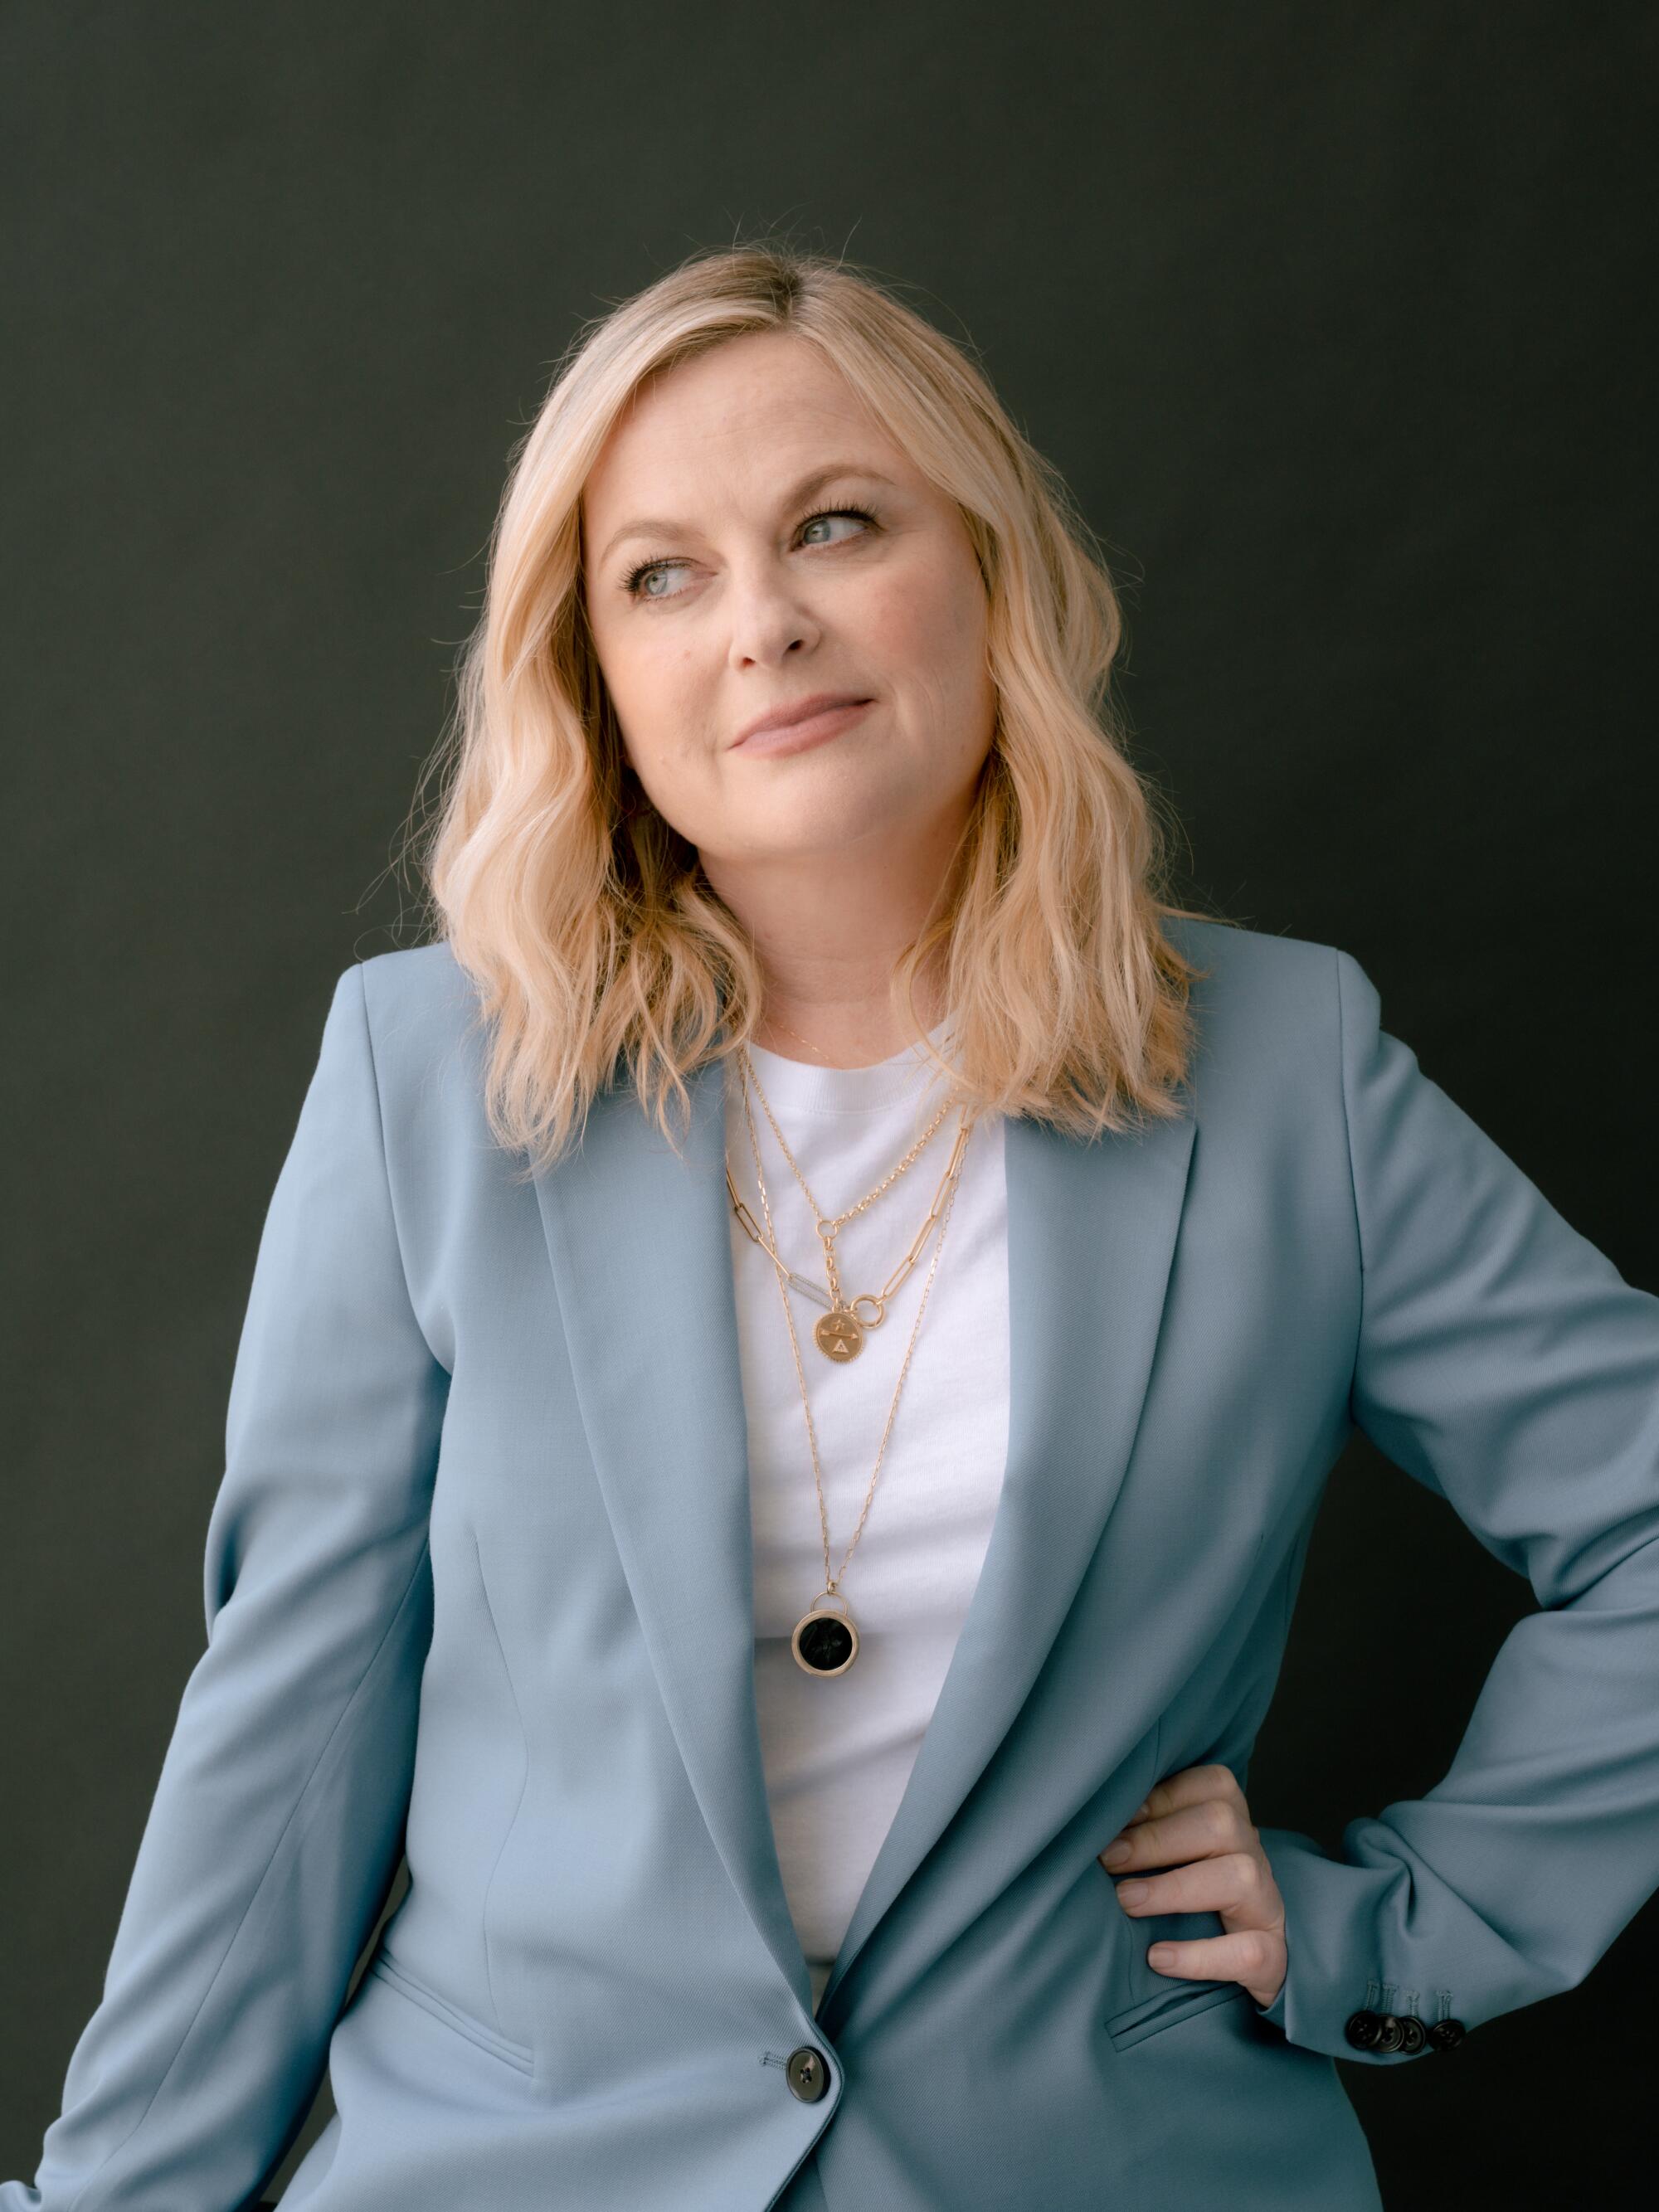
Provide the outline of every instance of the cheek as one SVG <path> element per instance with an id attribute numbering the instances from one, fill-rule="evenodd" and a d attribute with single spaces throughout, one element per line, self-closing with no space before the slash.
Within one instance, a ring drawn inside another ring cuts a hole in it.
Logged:
<path id="1" fill-rule="evenodd" d="M 672 776 L 678 757 L 696 754 L 695 732 L 701 726 L 701 702 L 705 679 L 696 651 L 683 642 L 653 644 L 648 641 L 640 647 L 611 653 L 601 662 L 602 672 L 633 760 L 648 775 L 653 769 Z"/>
<path id="2" fill-rule="evenodd" d="M 930 689 L 960 677 L 965 659 L 971 668 L 975 648 L 971 611 L 957 590 L 938 577 L 929 576 L 908 583 L 884 586 L 866 609 L 865 642 L 873 655 L 878 656 L 896 681 L 907 675 L 927 677 Z"/>
<path id="3" fill-rule="evenodd" d="M 966 736 L 968 722 L 992 702 L 991 682 L 985 664 L 987 634 L 984 601 L 975 568 L 970 579 L 930 570 L 902 585 L 886 587 L 871 601 L 862 642 L 874 669 L 885 677 L 900 695 L 925 700 L 931 708 L 961 724 Z"/>

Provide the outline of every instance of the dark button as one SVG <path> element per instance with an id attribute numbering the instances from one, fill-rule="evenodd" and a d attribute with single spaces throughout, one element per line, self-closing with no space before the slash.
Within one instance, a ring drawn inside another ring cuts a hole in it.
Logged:
<path id="1" fill-rule="evenodd" d="M 1349 2017 L 1345 2027 L 1345 2035 L 1349 2043 L 1357 2049 L 1370 2050 L 1375 2046 L 1380 2026 L 1380 2015 L 1369 2008 L 1357 2011 Z"/>
<path id="2" fill-rule="evenodd" d="M 1403 2040 L 1401 2045 L 1402 2052 L 1413 2056 L 1425 2048 L 1427 2040 L 1425 2025 L 1416 2014 L 1401 2015 L 1401 2025 L 1403 2031 Z"/>
<path id="3" fill-rule="evenodd" d="M 1447 2018 L 1436 2023 L 1427 2030 L 1428 2040 L 1437 2050 L 1449 2050 L 1454 2048 L 1463 2039 L 1466 2031 L 1464 2024 L 1455 2018 Z"/>
<path id="4" fill-rule="evenodd" d="M 1405 2039 L 1405 2031 L 1401 2019 L 1389 2011 L 1379 2014 L 1379 2024 L 1373 2050 L 1391 2055 L 1400 2051 Z"/>
<path id="5" fill-rule="evenodd" d="M 791 2053 L 787 2063 L 786 2072 L 789 2087 L 798 2099 L 810 2103 L 823 2098 L 829 2085 L 829 2069 L 822 2053 L 813 2046 L 802 2045 Z"/>

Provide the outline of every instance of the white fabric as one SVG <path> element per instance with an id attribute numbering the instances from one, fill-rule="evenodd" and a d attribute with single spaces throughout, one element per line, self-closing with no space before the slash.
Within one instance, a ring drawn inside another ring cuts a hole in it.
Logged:
<path id="1" fill-rule="evenodd" d="M 823 1549 L 810 1443 L 775 1266 L 732 1212 L 730 1224 L 749 1454 L 755 1567 L 756 1684 L 765 1776 L 786 1893 L 810 1968 L 815 2011 L 862 1888 L 905 1789 L 982 1566 L 1005 1470 L 1008 1435 L 1009 1323 L 1003 1118 L 982 1113 L 974 1125 L 945 1241 L 866 1520 L 842 1583 L 860 1648 L 845 1674 L 817 1678 L 798 1666 L 790 1646 L 793 1627 L 824 1587 Z M 838 1070 L 751 1048 L 753 1066 L 801 1172 L 827 1218 L 853 1206 L 895 1167 L 937 1109 L 947 1079 L 911 1047 L 872 1066 Z M 937 1230 L 858 1357 L 836 1364 L 811 1340 L 823 1308 L 787 1285 L 822 1467 L 832 1571 L 838 1571 L 854 1536 L 938 1240 Z M 836 1255 L 844 1296 L 878 1291 L 897 1267 L 927 1214 L 954 1144 L 961 1108 L 952 1107 L 921 1153 L 872 1206 L 836 1233 Z M 750 1099 L 779 1251 L 789 1267 L 828 1288 L 813 1217 L 751 1085 Z M 736 1187 L 766 1234 L 738 1074 L 728 1063 L 726 1143 Z M 930 1038 L 949 1057 L 946 1022 Z"/>

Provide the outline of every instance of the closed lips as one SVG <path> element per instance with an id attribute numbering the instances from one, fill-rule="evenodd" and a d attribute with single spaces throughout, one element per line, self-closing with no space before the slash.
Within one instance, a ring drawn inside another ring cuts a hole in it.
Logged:
<path id="1" fill-rule="evenodd" d="M 790 708 L 781 708 L 744 728 L 734 742 L 740 746 L 752 738 L 788 728 L 831 710 L 869 703 L 866 698 L 850 694 L 816 695 Z"/>

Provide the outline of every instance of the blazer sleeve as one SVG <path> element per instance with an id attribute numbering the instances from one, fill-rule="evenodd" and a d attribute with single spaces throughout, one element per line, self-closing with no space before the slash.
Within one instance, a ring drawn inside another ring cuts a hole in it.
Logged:
<path id="1" fill-rule="evenodd" d="M 1288 1971 L 1273 2006 L 1255 2008 L 1298 2045 L 1347 2060 L 1379 2064 L 1435 2055 L 1437 2020 L 1475 2025 L 1579 1984 L 1659 1884 L 1659 1298 L 1632 1285 L 1419 1066 L 1412 1050 L 1381 1028 L 1379 994 L 1353 957 L 1335 949 L 1341 1076 L 1362 1270 L 1361 1314 L 1352 1382 L 1352 1417 L 1394 1463 L 1447 1502 L 1489 1552 L 1530 1583 L 1538 1604 L 1502 1642 L 1447 1775 L 1425 1795 L 1347 1823 L 1336 1856 L 1304 1833 L 1270 1826 L 1259 1832 L 1285 1901 Z M 1431 2039 L 1397 2051 L 1358 2048 L 1346 2029 L 1359 2010 L 1418 2015 Z"/>
<path id="2" fill-rule="evenodd" d="M 224 2212 L 252 2196 L 297 2136 L 324 2074 L 330 2033 L 398 1868 L 411 1779 L 420 1677 L 430 1632 L 429 1504 L 448 1380 L 410 1309 L 390 1195 L 362 969 L 354 965 L 337 981 L 317 1061 L 262 1229 L 228 1399 L 225 1471 L 207 1525 L 204 1582 L 207 1645 L 186 1681 L 106 1967 L 101 2000 L 76 2045 L 33 2184 L 0 2182 L 0 2212 Z"/>

